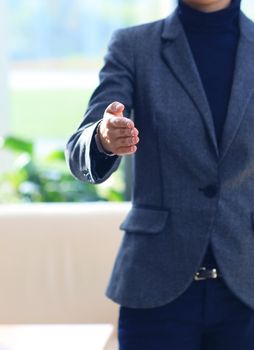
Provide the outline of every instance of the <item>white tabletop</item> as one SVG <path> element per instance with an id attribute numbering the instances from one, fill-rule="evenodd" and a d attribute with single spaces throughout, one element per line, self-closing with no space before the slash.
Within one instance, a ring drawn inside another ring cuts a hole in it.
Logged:
<path id="1" fill-rule="evenodd" d="M 82 350 L 103 350 L 107 342 L 113 331 L 113 325 L 107 324 L 91 324 L 93 325 L 86 324 L 78 325 L 0 325 L 0 350 Z"/>

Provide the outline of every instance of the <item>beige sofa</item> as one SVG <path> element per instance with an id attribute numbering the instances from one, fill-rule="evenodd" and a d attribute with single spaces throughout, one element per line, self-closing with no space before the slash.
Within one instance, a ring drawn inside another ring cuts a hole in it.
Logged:
<path id="1" fill-rule="evenodd" d="M 109 323 L 116 324 L 118 313 L 118 305 L 107 299 L 104 294 L 116 253 L 122 237 L 122 233 L 118 228 L 130 207 L 130 203 L 111 204 L 107 203 L 85 203 L 87 204 L 1 205 L 0 216 L 0 280 L 1 284 L 0 293 L 0 323 Z"/>

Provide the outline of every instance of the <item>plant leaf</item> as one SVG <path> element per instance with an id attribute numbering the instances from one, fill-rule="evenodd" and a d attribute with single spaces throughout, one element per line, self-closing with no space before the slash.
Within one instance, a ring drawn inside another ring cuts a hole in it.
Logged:
<path id="1" fill-rule="evenodd" d="M 63 150 L 56 150 L 52 152 L 51 152 L 46 156 L 45 160 L 48 161 L 65 161 L 65 155 Z"/>
<path id="2" fill-rule="evenodd" d="M 0 143 L 0 148 L 5 149 L 6 149 L 19 153 L 23 153 L 23 152 L 27 153 L 31 155 L 33 154 L 33 143 L 29 141 L 19 138 L 11 136 L 7 136 L 3 138 L 1 144 Z"/>

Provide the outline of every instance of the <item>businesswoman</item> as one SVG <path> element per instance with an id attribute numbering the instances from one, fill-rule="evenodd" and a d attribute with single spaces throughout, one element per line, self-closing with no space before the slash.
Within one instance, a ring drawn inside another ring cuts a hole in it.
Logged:
<path id="1" fill-rule="evenodd" d="M 115 261 L 106 292 L 107 297 L 119 304 L 118 340 L 120 350 L 254 350 L 254 159 L 254 24 L 240 11 L 240 0 L 180 0 L 175 11 L 163 20 L 116 31 L 112 37 L 100 76 L 100 83 L 92 96 L 84 119 L 67 144 L 66 157 L 73 175 L 82 181 L 98 184 L 106 180 L 118 167 L 123 156 L 133 155 L 133 173 L 132 208 L 120 227 L 125 233 Z"/>

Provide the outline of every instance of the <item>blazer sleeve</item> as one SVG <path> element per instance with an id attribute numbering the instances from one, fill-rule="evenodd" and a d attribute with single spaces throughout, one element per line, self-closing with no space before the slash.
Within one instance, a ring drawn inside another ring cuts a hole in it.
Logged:
<path id="1" fill-rule="evenodd" d="M 134 60 L 132 51 L 131 42 L 127 29 L 121 29 L 114 32 L 109 43 L 108 50 L 104 60 L 104 65 L 99 74 L 100 82 L 98 86 L 93 93 L 90 99 L 87 110 L 85 114 L 82 122 L 75 133 L 71 136 L 67 143 L 65 152 L 66 160 L 73 175 L 81 181 L 97 184 L 104 182 L 119 166 L 122 157 L 118 156 L 108 156 L 100 152 L 96 146 L 95 141 L 95 134 L 98 123 L 101 121 L 105 110 L 109 104 L 115 101 L 119 101 L 125 105 L 124 117 L 130 117 L 133 106 L 134 82 Z"/>

